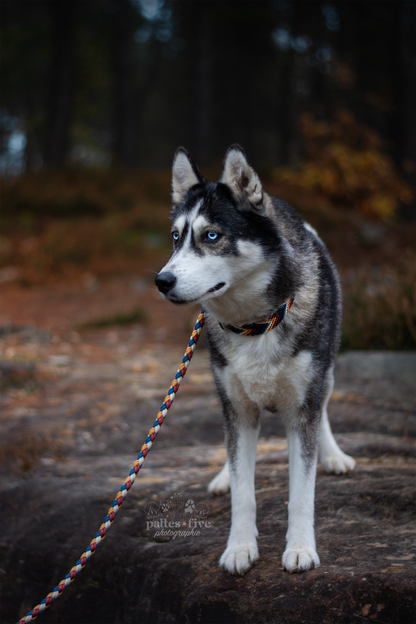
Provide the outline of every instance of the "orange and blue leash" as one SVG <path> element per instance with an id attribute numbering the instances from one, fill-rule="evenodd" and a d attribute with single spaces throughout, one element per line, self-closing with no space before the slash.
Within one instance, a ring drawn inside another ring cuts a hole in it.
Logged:
<path id="1" fill-rule="evenodd" d="M 115 498 L 100 528 L 80 558 L 65 577 L 40 603 L 25 616 L 20 619 L 18 624 L 27 624 L 33 620 L 54 602 L 73 581 L 85 566 L 107 534 L 116 517 L 117 513 L 133 484 L 148 453 L 151 448 L 173 402 L 182 379 L 185 375 L 204 324 L 204 309 L 202 309 L 198 317 L 183 358 L 162 405 L 133 466 Z"/>

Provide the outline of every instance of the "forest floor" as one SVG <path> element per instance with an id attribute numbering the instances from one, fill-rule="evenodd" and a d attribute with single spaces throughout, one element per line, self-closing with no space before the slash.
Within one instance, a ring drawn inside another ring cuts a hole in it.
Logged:
<path id="1" fill-rule="evenodd" d="M 74 584 L 42 617 L 42 621 L 74 624 L 153 623 L 276 622 L 341 623 L 371 621 L 392 624 L 414 624 L 416 589 L 415 470 L 416 466 L 415 361 L 414 353 L 352 352 L 339 356 L 336 385 L 330 404 L 330 417 L 339 445 L 358 460 L 352 474 L 339 477 L 318 470 L 316 500 L 317 543 L 322 566 L 304 575 L 288 575 L 281 570 L 288 494 L 287 452 L 283 425 L 270 413 L 263 418 L 256 473 L 260 559 L 242 579 L 220 571 L 217 562 L 226 543 L 230 519 L 230 495 L 211 498 L 205 488 L 225 461 L 220 406 L 215 393 L 206 344 L 202 338 L 181 389 L 146 464 L 101 549 Z M 1 622 L 13 623 L 32 608 L 68 573 L 96 532 L 139 451 L 182 358 L 198 309 L 178 308 L 162 301 L 148 276 L 115 276 L 100 280 L 87 273 L 76 283 L 50 283 L 26 289 L 12 283 L 3 284 L 0 339 L 1 399 L 1 492 L 2 498 L 1 579 Z M 206 509 L 208 524 L 196 534 L 175 538 L 158 535 L 147 523 L 146 509 L 180 494 L 192 506 Z M 119 320 L 137 307 L 141 310 L 140 322 L 124 324 Z"/>

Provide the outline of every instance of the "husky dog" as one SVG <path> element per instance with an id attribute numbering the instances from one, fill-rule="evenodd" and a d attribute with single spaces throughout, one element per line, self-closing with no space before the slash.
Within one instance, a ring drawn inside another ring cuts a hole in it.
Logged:
<path id="1" fill-rule="evenodd" d="M 267 194 L 240 145 L 232 145 L 227 152 L 220 181 L 215 184 L 205 179 L 186 150 L 179 147 L 173 161 L 173 213 L 172 222 L 173 256 L 155 279 L 156 285 L 164 297 L 176 304 L 202 303 L 205 309 L 207 333 L 215 382 L 223 408 L 227 462 L 222 470 L 208 486 L 210 493 L 222 494 L 231 487 L 232 521 L 227 545 L 219 564 L 230 573 L 244 574 L 258 557 L 254 476 L 260 414 L 265 408 L 279 414 L 286 427 L 289 457 L 289 491 L 287 545 L 282 560 L 283 568 L 290 572 L 302 572 L 320 565 L 314 538 L 314 494 L 317 459 L 328 472 L 344 473 L 354 468 L 355 461 L 340 450 L 332 434 L 327 415 L 327 406 L 333 387 L 333 369 L 340 336 L 341 310 L 341 295 L 338 275 L 327 250 L 315 231 L 287 203 Z"/>

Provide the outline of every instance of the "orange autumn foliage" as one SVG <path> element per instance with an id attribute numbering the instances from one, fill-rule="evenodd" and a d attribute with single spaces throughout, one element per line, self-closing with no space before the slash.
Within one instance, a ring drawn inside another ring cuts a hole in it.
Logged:
<path id="1" fill-rule="evenodd" d="M 393 216 L 400 203 L 412 203 L 413 197 L 411 189 L 398 172 L 391 158 L 383 151 L 380 138 L 374 131 L 357 123 L 353 116 L 347 110 L 340 110 L 331 121 L 317 121 L 310 113 L 304 113 L 301 117 L 301 124 L 307 155 L 307 159 L 299 169 L 291 168 L 280 168 L 275 171 L 274 176 L 277 182 L 292 185 L 326 199 L 335 205 L 357 210 L 361 213 L 371 217 L 388 218 Z"/>

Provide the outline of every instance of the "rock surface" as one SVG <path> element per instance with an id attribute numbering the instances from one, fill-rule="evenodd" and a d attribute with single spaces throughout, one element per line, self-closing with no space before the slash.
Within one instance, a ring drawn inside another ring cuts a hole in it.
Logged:
<path id="1" fill-rule="evenodd" d="M 416 434 L 415 394 L 416 364 L 415 354 L 349 353 L 339 357 L 335 390 L 330 405 L 330 417 L 339 445 L 358 460 L 356 468 L 349 476 L 327 475 L 319 466 L 316 489 L 316 539 L 322 566 L 308 573 L 289 575 L 280 568 L 287 522 L 288 479 L 286 446 L 283 427 L 272 413 L 263 419 L 256 474 L 260 559 L 244 577 L 234 577 L 220 570 L 217 563 L 227 541 L 230 519 L 230 496 L 210 497 L 205 487 L 225 461 L 220 409 L 209 370 L 207 351 L 200 347 L 157 441 L 105 540 L 80 576 L 39 619 L 46 624 L 213 623 L 272 623 L 345 624 L 365 621 L 388 624 L 413 624 L 416 620 L 416 507 L 415 496 Z M 2 413 L 3 467 L 1 490 L 1 622 L 12 624 L 40 602 L 70 570 L 97 531 L 139 451 L 183 354 L 180 348 L 147 345 L 139 331 L 124 328 L 116 340 L 106 331 L 54 351 L 52 344 L 37 337 L 2 345 L 18 354 L 30 353 L 34 369 L 6 388 Z M 164 536 L 160 524 L 177 521 L 190 535 Z M 7 378 L 15 379 L 8 363 Z"/>

